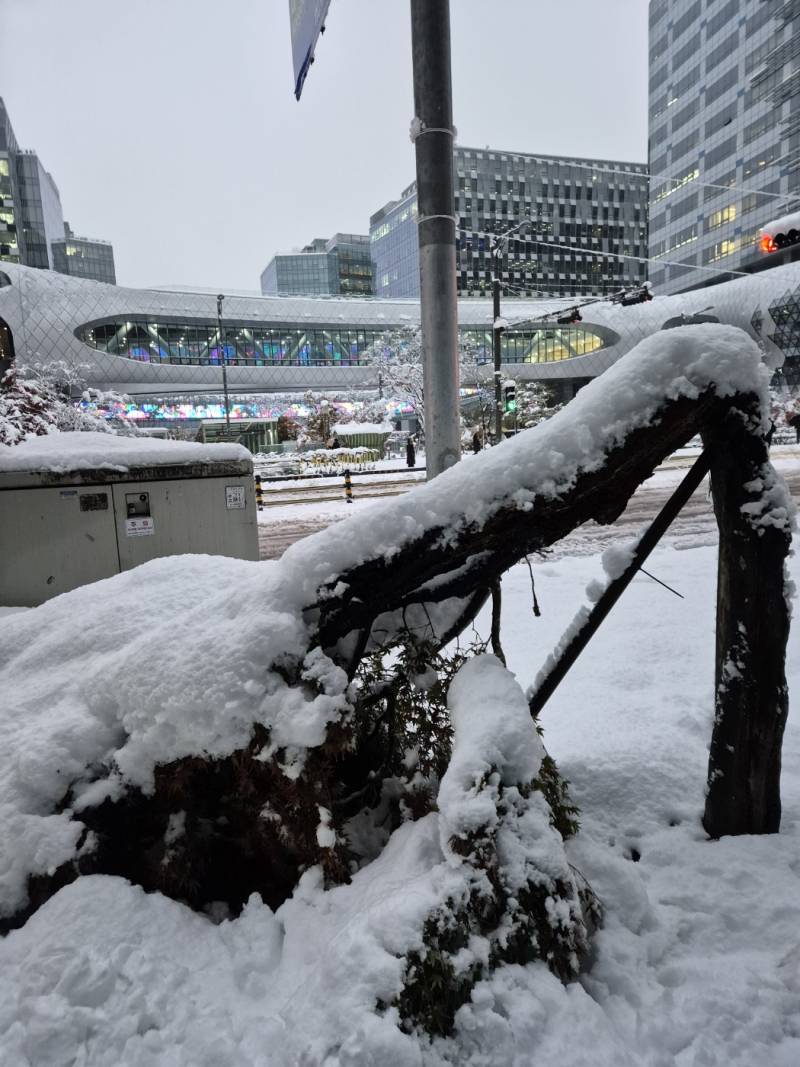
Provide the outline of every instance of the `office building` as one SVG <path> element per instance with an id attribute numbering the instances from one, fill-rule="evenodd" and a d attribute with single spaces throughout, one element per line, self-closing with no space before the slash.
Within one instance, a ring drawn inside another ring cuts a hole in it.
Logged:
<path id="1" fill-rule="evenodd" d="M 261 290 L 263 295 L 373 295 L 373 265 L 370 255 L 370 238 L 365 235 L 336 233 L 330 240 L 317 238 L 299 252 L 274 256 L 261 275 Z"/>
<path id="2" fill-rule="evenodd" d="M 671 293 L 733 275 L 725 273 L 759 266 L 759 227 L 792 208 L 786 198 L 800 195 L 800 74 L 797 67 L 797 34 L 800 29 L 799 0 L 651 0 L 649 11 L 649 98 L 650 230 L 651 280 L 656 292 Z"/>
<path id="3" fill-rule="evenodd" d="M 0 97 L 0 260 L 11 262 L 24 262 L 24 257 L 20 247 L 21 239 L 21 197 L 17 185 L 16 159 L 19 150 L 9 118 L 2 99 Z"/>
<path id="4" fill-rule="evenodd" d="M 22 223 L 21 239 L 24 252 L 24 261 L 27 265 L 44 269 L 53 269 L 52 242 L 63 237 L 63 218 L 59 192 L 51 174 L 46 171 L 36 153 L 28 150 L 16 153 L 16 169 L 21 208 L 19 217 Z"/>
<path id="5" fill-rule="evenodd" d="M 107 242 L 74 237 L 64 222 L 59 192 L 53 177 L 44 167 L 36 152 L 19 148 L 4 102 L 0 97 L 0 260 L 43 269 L 49 269 L 98 281 L 115 282 L 112 246 Z"/>
<path id="6" fill-rule="evenodd" d="M 112 244 L 105 241 L 76 236 L 72 231 L 69 224 L 64 222 L 64 238 L 52 242 L 53 269 L 63 274 L 115 284 L 116 279 Z"/>
<path id="7" fill-rule="evenodd" d="M 503 296 L 573 296 L 600 295 L 646 281 L 648 173 L 646 164 L 475 149 L 457 146 L 454 150 L 454 192 L 457 223 L 457 283 L 460 296 L 485 296 L 491 293 L 492 262 L 490 253 L 492 236 L 525 219 L 531 219 L 529 229 L 503 244 L 500 269 Z M 414 183 L 370 218 L 370 237 L 376 276 L 376 294 L 383 297 L 416 296 L 419 292 L 416 187 Z"/>

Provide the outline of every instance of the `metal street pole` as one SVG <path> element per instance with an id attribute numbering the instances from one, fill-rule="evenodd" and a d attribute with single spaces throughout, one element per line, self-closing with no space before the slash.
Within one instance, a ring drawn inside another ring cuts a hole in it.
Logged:
<path id="1" fill-rule="evenodd" d="M 222 323 L 222 303 L 225 298 L 223 293 L 217 296 L 218 339 L 222 367 L 223 377 L 224 405 L 226 428 L 226 433 L 230 434 L 230 418 L 229 399 L 227 377 L 227 360 L 224 341 Z"/>
<path id="2" fill-rule="evenodd" d="M 427 476 L 430 480 L 460 459 L 458 338 L 453 177 L 453 141 L 449 0 L 411 0 L 412 48 L 414 95 L 414 117 L 410 130 L 415 146 L 417 185 L 421 315 L 425 408 L 425 437 Z"/>
<path id="3" fill-rule="evenodd" d="M 494 426 L 495 444 L 499 444 L 503 438 L 502 428 L 503 416 L 501 359 L 501 338 L 502 330 L 498 323 L 500 316 L 500 282 L 498 266 L 498 245 L 492 249 L 491 261 L 492 265 L 493 321 L 492 331 L 493 347 L 494 385 L 495 415 Z"/>

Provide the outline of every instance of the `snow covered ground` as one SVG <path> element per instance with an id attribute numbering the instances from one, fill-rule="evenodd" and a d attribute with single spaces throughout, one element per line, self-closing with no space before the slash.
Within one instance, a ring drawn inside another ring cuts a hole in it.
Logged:
<path id="1" fill-rule="evenodd" d="M 543 714 L 545 742 L 565 773 L 581 809 L 581 832 L 569 848 L 571 858 L 604 900 L 605 918 L 589 969 L 578 982 L 564 988 L 541 964 L 500 969 L 459 1013 L 456 1038 L 431 1044 L 402 1034 L 367 1008 L 373 991 L 391 981 L 392 940 L 402 940 L 402 918 L 385 906 L 401 887 L 410 902 L 423 892 L 434 842 L 424 820 L 400 831 L 380 859 L 360 872 L 352 885 L 323 894 L 313 871 L 276 915 L 254 898 L 241 917 L 218 925 L 178 904 L 106 876 L 84 879 L 60 891 L 21 929 L 0 942 L 0 1063 L 5 1067 L 117 1067 L 315 1065 L 444 1064 L 624 1067 L 795 1066 L 800 1060 L 800 726 L 790 714 L 784 751 L 782 832 L 779 836 L 706 842 L 700 823 L 712 704 L 715 548 L 664 549 L 652 556 L 648 569 L 685 595 L 683 601 L 643 576 L 638 577 Z M 581 602 L 588 582 L 603 575 L 597 556 L 542 561 L 534 567 L 542 618 L 532 616 L 528 569 L 518 565 L 504 579 L 504 642 L 510 666 L 524 686 L 530 682 Z M 790 649 L 790 691 L 800 693 L 800 650 L 795 640 Z"/>

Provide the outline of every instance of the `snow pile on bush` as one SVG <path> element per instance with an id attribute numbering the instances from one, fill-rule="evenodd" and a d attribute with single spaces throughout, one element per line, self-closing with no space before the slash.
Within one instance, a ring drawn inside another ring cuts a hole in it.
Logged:
<path id="1" fill-rule="evenodd" d="M 544 753 L 519 685 L 493 656 L 470 660 L 455 679 L 451 704 L 455 728 L 453 763 L 442 783 L 442 811 L 398 827 L 377 859 L 355 874 L 350 885 L 324 891 L 321 868 L 305 872 L 293 896 L 274 915 L 254 896 L 236 921 L 217 928 L 177 903 L 145 894 L 117 878 L 86 877 L 63 889 L 0 946 L 4 977 L 35 967 L 36 979 L 1 991 L 0 1028 L 8 1027 L 3 1046 L 17 1064 L 56 1065 L 73 1042 L 84 1044 L 91 1064 L 147 1062 L 146 1055 L 180 1040 L 189 1056 L 208 1042 L 202 1062 L 264 1062 L 212 1058 L 231 1054 L 230 1020 L 219 1019 L 221 1004 L 195 1033 L 182 1032 L 186 1022 L 166 1010 L 163 996 L 208 999 L 210 971 L 222 999 L 240 996 L 257 1009 L 262 1037 L 280 1041 L 279 1063 L 319 1062 L 335 1052 L 345 1064 L 391 1053 L 399 1063 L 419 1064 L 418 1028 L 444 1034 L 452 1030 L 458 1008 L 468 1002 L 473 986 L 505 959 L 523 963 L 538 958 L 563 977 L 575 976 L 587 942 L 578 889 L 542 793 L 533 786 Z M 534 929 L 524 898 L 534 892 L 545 900 L 547 921 Z M 43 949 L 56 929 L 66 931 L 73 947 L 66 956 Z M 99 954 L 98 937 L 117 947 Z M 117 1019 L 116 1032 L 108 1033 L 108 1019 Z"/>

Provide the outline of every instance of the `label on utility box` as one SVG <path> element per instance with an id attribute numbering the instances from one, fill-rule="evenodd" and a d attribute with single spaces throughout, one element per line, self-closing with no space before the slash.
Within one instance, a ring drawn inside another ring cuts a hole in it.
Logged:
<path id="1" fill-rule="evenodd" d="M 154 521 L 152 517 L 146 516 L 125 519 L 126 536 L 130 537 L 135 536 L 145 536 L 154 534 Z"/>
<path id="2" fill-rule="evenodd" d="M 242 484 L 236 486 L 226 486 L 225 490 L 226 506 L 227 509 L 245 509 L 245 488 Z"/>

